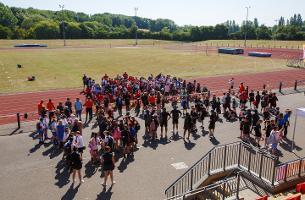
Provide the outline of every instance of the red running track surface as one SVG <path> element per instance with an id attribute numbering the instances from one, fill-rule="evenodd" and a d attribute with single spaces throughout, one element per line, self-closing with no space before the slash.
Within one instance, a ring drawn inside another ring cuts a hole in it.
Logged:
<path id="1" fill-rule="evenodd" d="M 25 93 L 9 94 L 4 94 L 0 95 L 0 125 L 16 122 L 16 113 L 24 114 L 25 113 L 29 113 L 29 118 L 26 120 L 33 120 L 37 119 L 37 105 L 42 98 L 46 103 L 50 97 L 56 106 L 60 101 L 64 103 L 67 97 L 69 97 L 73 103 L 76 97 L 78 97 L 84 102 L 84 96 L 80 94 L 81 89 L 68 89 L 66 90 L 57 90 L 38 92 Z M 283 88 L 288 87 L 293 87 L 295 80 L 305 80 L 305 69 L 289 69 L 291 70 L 286 70 L 270 72 L 251 74 L 228 75 L 224 76 L 219 76 L 203 78 L 197 78 L 196 80 L 201 83 L 201 86 L 206 86 L 214 93 L 220 95 L 222 91 L 228 88 L 228 82 L 233 76 L 235 80 L 235 87 L 239 87 L 238 86 L 240 82 L 244 82 L 245 86 L 249 86 L 249 90 L 261 90 L 265 83 L 268 89 L 274 89 L 279 87 L 279 83 L 283 81 Z M 23 121 L 25 119 L 20 119 Z"/>

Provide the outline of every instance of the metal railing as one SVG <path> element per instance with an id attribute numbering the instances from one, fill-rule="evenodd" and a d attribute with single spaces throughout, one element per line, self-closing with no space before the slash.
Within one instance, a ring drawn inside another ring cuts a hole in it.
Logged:
<path id="1" fill-rule="evenodd" d="M 240 191 L 247 188 L 247 187 L 241 176 L 239 170 L 235 176 L 227 178 L 210 185 L 189 191 L 181 195 L 177 195 L 169 198 L 166 200 L 176 200 L 193 199 L 195 197 L 200 197 L 200 199 L 224 199 L 232 197 L 239 197 L 239 191 Z"/>
<path id="2" fill-rule="evenodd" d="M 280 164 L 275 167 L 275 172 L 276 174 L 275 179 L 275 183 L 276 181 L 279 185 L 282 182 L 286 182 L 287 180 L 291 180 L 300 178 L 301 176 L 305 174 L 305 157 L 295 160 Z"/>
<path id="3" fill-rule="evenodd" d="M 226 170 L 238 168 L 245 170 L 254 175 L 259 177 L 272 184 L 274 183 L 275 172 L 274 170 L 270 172 L 270 169 L 275 169 L 277 158 L 269 154 L 246 143 L 242 142 L 236 142 L 228 144 L 214 147 L 181 176 L 171 185 L 166 189 L 165 194 L 167 198 L 169 198 L 186 193 L 200 186 L 207 177 L 212 174 L 226 171 Z"/>

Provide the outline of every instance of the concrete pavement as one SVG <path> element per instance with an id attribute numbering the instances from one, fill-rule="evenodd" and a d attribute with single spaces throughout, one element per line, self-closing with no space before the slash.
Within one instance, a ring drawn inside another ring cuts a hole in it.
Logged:
<path id="1" fill-rule="evenodd" d="M 142 138 L 144 126 L 143 121 L 139 120 L 141 124 L 141 129 L 138 135 L 140 148 L 135 154 L 133 159 L 124 160 L 121 158 L 118 159 L 114 173 L 116 184 L 112 187 L 108 186 L 104 191 L 101 185 L 102 181 L 101 171 L 100 167 L 96 168 L 89 163 L 90 157 L 88 150 L 85 149 L 82 173 L 86 182 L 79 186 L 77 181 L 73 187 L 67 173 L 64 169 L 64 164 L 61 160 L 62 155 L 53 148 L 52 145 L 44 145 L 40 146 L 36 145 L 38 141 L 32 139 L 33 133 L 27 133 L 0 137 L 0 158 L 1 162 L 0 179 L 0 189 L 1 199 L 20 199 L 24 200 L 43 199 L 112 199 L 116 200 L 127 199 L 136 199 L 155 200 L 165 198 L 164 194 L 164 190 L 187 169 L 176 170 L 171 164 L 182 162 L 189 167 L 199 159 L 215 145 L 228 143 L 238 141 L 239 131 L 239 122 L 232 123 L 224 121 L 216 124 L 215 136 L 216 140 L 210 141 L 209 137 L 200 131 L 191 137 L 191 143 L 184 143 L 182 139 L 172 140 L 169 143 L 163 142 L 144 144 Z M 280 149 L 284 155 L 279 160 L 286 161 L 305 156 L 305 131 L 305 119 L 299 119 L 298 122 L 296 138 L 296 144 L 299 148 L 293 153 L 288 152 L 289 145 L 283 145 Z M 305 98 L 304 94 L 292 94 L 294 95 L 279 96 L 279 104 L 282 110 L 289 108 L 294 109 L 300 107 L 305 107 Z M 87 145 L 92 130 L 91 126 L 84 129 L 84 138 Z M 291 126 L 289 130 L 288 138 L 291 139 L 294 122 L 294 115 L 291 119 Z M 181 119 L 179 135 L 182 135 L 182 128 L 183 122 Z M 206 119 L 205 124 L 209 122 Z"/>

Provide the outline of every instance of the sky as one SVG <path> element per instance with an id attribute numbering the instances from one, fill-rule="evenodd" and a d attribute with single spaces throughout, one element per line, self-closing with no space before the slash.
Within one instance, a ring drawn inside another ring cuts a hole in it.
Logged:
<path id="1" fill-rule="evenodd" d="M 59 10 L 59 4 L 64 5 L 66 9 L 89 14 L 102 13 L 106 12 L 115 14 L 134 15 L 134 8 L 138 6 L 138 16 L 154 19 L 161 18 L 165 18 L 173 20 L 177 25 L 213 25 L 224 22 L 228 20 L 234 20 L 240 24 L 246 17 L 246 6 L 250 6 L 249 15 L 249 19 L 253 20 L 256 16 L 260 24 L 264 24 L 269 26 L 274 25 L 276 20 L 281 16 L 285 17 L 285 19 L 290 18 L 294 13 L 299 13 L 303 16 L 303 20 L 305 20 L 305 0 L 0 0 L 3 3 L 9 6 L 21 7 L 26 8 L 30 7 L 51 10 Z"/>

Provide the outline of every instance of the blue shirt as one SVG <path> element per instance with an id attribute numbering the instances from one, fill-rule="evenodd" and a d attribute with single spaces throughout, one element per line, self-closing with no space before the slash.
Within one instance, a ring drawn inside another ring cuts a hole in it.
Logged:
<path id="1" fill-rule="evenodd" d="M 65 126 L 63 125 L 57 125 L 57 136 L 60 141 L 63 141 L 64 139 Z"/>
<path id="2" fill-rule="evenodd" d="M 81 101 L 76 101 L 75 104 L 75 108 L 77 111 L 82 110 L 82 105 Z"/>

